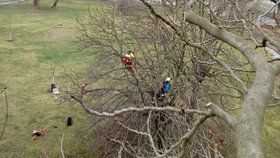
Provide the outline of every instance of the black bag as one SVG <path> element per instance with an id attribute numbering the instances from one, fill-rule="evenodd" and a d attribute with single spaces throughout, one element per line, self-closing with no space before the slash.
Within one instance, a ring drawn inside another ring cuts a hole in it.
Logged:
<path id="1" fill-rule="evenodd" d="M 68 117 L 67 120 L 67 126 L 72 126 L 73 122 L 72 117 Z"/>

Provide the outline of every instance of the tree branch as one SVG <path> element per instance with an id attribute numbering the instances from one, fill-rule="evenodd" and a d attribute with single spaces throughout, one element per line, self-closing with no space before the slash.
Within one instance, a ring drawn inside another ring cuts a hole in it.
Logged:
<path id="1" fill-rule="evenodd" d="M 154 16 L 158 18 L 164 22 L 166 24 L 171 27 L 180 38 L 187 44 L 198 49 L 203 50 L 201 51 L 207 54 L 211 57 L 211 59 L 217 62 L 227 70 L 233 78 L 234 79 L 240 84 L 244 92 L 247 93 L 247 88 L 245 84 L 232 70 L 228 65 L 223 62 L 219 60 L 212 54 L 204 48 L 200 45 L 202 44 L 195 44 L 190 42 L 185 38 L 184 37 L 179 31 L 174 24 L 167 20 L 155 11 L 153 7 L 147 2 L 144 0 L 140 0 L 144 5 L 148 7 L 148 8 Z M 188 19 L 186 16 L 186 20 Z M 216 27 L 216 26 L 212 24 L 212 25 Z M 200 25 L 199 27 L 201 27 Z M 207 33 L 207 30 L 206 31 Z"/>
<path id="2" fill-rule="evenodd" d="M 204 18 L 198 15 L 191 11 L 190 7 L 186 12 L 186 21 L 195 25 L 205 30 L 206 32 L 220 40 L 221 40 L 240 51 L 246 58 L 254 68 L 258 68 L 262 65 L 267 63 L 266 62 L 265 58 L 257 54 L 251 54 L 256 50 L 252 47 L 250 47 L 250 44 L 246 42 L 243 38 L 235 34 L 225 30 L 221 29 L 217 26 L 211 23 L 211 22 Z M 171 27 L 176 33 L 176 34 L 181 35 L 177 28 L 171 23 L 155 12 L 154 8 L 147 2 L 144 0 L 139 0 L 150 9 L 151 13 Z"/>
<path id="3" fill-rule="evenodd" d="M 184 110 L 172 107 L 145 107 L 141 108 L 131 107 L 124 108 L 120 110 L 117 110 L 113 112 L 99 112 L 91 109 L 87 107 L 83 101 L 79 98 L 75 96 L 71 96 L 73 99 L 80 103 L 80 104 L 84 109 L 85 110 L 89 113 L 93 115 L 99 116 L 102 117 L 113 117 L 124 114 L 124 113 L 131 112 L 139 112 L 154 111 L 163 112 L 163 111 L 167 112 L 184 113 L 184 114 L 195 113 L 199 115 L 208 115 L 210 114 L 206 111 L 197 110 L 193 109 L 188 109 Z"/>
<path id="4" fill-rule="evenodd" d="M 122 158 L 122 156 L 123 146 L 120 146 L 120 148 L 118 152 L 118 158 Z"/>
<path id="5" fill-rule="evenodd" d="M 160 156 L 159 155 L 158 151 L 155 145 L 155 143 L 152 136 L 150 129 L 150 125 L 151 115 L 151 111 L 150 111 L 148 116 L 146 124 L 147 124 L 147 129 L 149 141 L 152 147 L 154 152 L 156 155 L 156 156 Z"/>
<path id="6" fill-rule="evenodd" d="M 216 105 L 210 102 L 210 104 L 209 102 L 206 106 L 206 108 L 212 109 L 211 110 L 213 113 L 215 115 L 229 124 L 231 128 L 234 128 L 236 121 L 235 117 L 233 117 L 222 109 Z"/>
<path id="7" fill-rule="evenodd" d="M 191 130 L 186 133 L 183 137 L 181 137 L 179 141 L 178 141 L 174 144 L 160 156 L 159 157 L 159 158 L 161 157 L 165 157 L 172 151 L 176 148 L 180 146 L 181 144 L 186 142 L 189 141 L 189 140 L 197 130 L 200 125 L 205 121 L 206 121 L 207 118 L 211 116 L 209 115 L 210 116 L 204 115 L 202 117 L 201 115 L 197 121 L 196 120 Z M 210 111 L 209 114 L 211 113 Z"/>

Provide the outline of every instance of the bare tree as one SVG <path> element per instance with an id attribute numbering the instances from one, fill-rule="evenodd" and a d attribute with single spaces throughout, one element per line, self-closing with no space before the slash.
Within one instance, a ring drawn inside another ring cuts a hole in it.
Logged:
<path id="1" fill-rule="evenodd" d="M 224 146 L 225 137 L 230 143 L 232 139 L 236 143 L 237 157 L 264 157 L 261 132 L 266 107 L 279 105 L 279 88 L 273 86 L 280 70 L 278 38 L 270 30 L 263 28 L 260 22 L 277 4 L 263 12 L 257 13 L 250 10 L 241 8 L 243 2 L 227 0 L 219 1 L 184 1 L 175 5 L 168 3 L 163 5 L 165 12 L 161 12 L 161 5 L 154 6 L 145 0 L 140 0 L 144 5 L 135 7 L 131 15 L 119 17 L 115 15 L 116 7 L 111 8 L 111 12 L 97 11 L 91 13 L 87 22 L 78 21 L 80 25 L 80 41 L 84 49 L 94 48 L 99 50 L 96 54 L 96 60 L 88 74 L 87 83 L 83 85 L 73 80 L 79 90 L 67 92 L 89 113 L 100 117 L 109 122 L 107 126 L 100 128 L 103 135 L 108 135 L 107 140 L 116 146 L 111 154 L 118 154 L 119 156 L 148 157 L 177 157 L 208 156 L 222 157 L 227 154 L 218 149 Z M 139 64 L 135 63 L 137 74 L 131 75 L 120 61 L 122 54 L 128 50 L 134 50 Z M 156 97 L 162 81 L 167 76 L 173 76 L 172 88 L 169 95 L 161 101 Z M 262 47 L 268 47 L 277 51 L 266 54 Z M 241 109 L 234 116 L 227 111 Z M 234 136 L 230 139 L 231 133 L 233 131 Z M 218 117 L 223 123 L 213 117 Z M 203 123 L 210 118 L 207 124 Z"/>

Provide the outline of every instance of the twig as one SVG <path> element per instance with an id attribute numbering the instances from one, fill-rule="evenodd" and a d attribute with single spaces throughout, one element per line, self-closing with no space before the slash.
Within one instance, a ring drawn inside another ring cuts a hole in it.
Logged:
<path id="1" fill-rule="evenodd" d="M 269 9 L 263 14 L 258 17 L 257 22 L 261 20 L 260 19 L 266 15 L 271 11 L 277 6 L 280 4 L 280 1 L 279 1 Z"/>

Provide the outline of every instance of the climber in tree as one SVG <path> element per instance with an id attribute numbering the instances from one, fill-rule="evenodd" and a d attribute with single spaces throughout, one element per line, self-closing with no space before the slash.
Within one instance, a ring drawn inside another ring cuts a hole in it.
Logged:
<path id="1" fill-rule="evenodd" d="M 38 137 L 43 136 L 45 135 L 45 131 L 46 130 L 42 129 L 38 131 L 37 130 L 33 130 L 33 135 L 32 133 L 33 137 L 33 140 L 36 141 L 38 140 Z"/>
<path id="2" fill-rule="evenodd" d="M 128 53 L 124 55 L 121 59 L 122 62 L 130 72 L 133 76 L 134 75 L 136 71 L 135 67 L 133 66 L 133 62 L 136 60 L 133 52 L 132 51 L 128 51 Z"/>
<path id="3" fill-rule="evenodd" d="M 168 77 L 163 81 L 162 86 L 160 90 L 157 95 L 157 99 L 159 100 L 163 100 L 167 93 L 170 91 L 171 85 L 170 81 L 173 80 L 169 77 Z"/>

